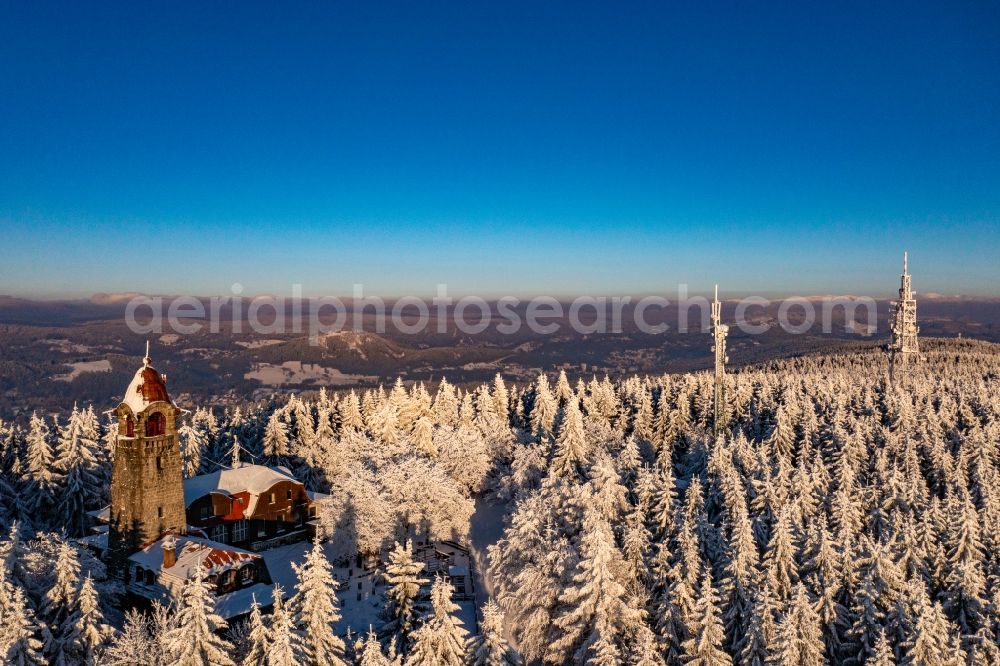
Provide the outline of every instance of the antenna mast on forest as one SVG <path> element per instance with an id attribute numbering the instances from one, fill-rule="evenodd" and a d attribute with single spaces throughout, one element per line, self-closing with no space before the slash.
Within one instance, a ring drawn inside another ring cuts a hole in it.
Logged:
<path id="1" fill-rule="evenodd" d="M 916 302 L 911 287 L 911 277 L 908 272 L 908 254 L 904 250 L 903 270 L 899 292 L 899 300 L 891 303 L 890 325 L 891 329 L 891 340 L 888 346 L 890 381 L 894 381 L 897 366 L 905 368 L 919 360 L 918 334 L 919 330 L 916 318 Z"/>
<path id="2" fill-rule="evenodd" d="M 721 433 L 726 427 L 725 378 L 725 365 L 728 360 L 726 353 L 726 338 L 729 327 L 721 323 L 721 304 L 718 298 L 718 285 L 715 285 L 715 294 L 712 306 L 712 319 L 713 345 L 712 350 L 715 355 L 714 400 L 714 432 Z"/>

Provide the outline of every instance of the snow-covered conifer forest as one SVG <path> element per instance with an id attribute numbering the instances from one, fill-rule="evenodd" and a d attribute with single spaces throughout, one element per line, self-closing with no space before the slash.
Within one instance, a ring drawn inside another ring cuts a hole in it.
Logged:
<path id="1" fill-rule="evenodd" d="M 0 425 L 0 659 L 10 664 L 289 664 L 436 665 L 573 664 L 802 666 L 824 664 L 943 666 L 1000 665 L 1000 346 L 973 341 L 924 341 L 924 361 L 889 385 L 885 356 L 879 350 L 792 359 L 736 370 L 727 377 L 728 424 L 715 436 L 711 373 L 609 379 L 542 375 L 530 385 L 493 384 L 465 388 L 397 384 L 376 390 L 308 394 L 221 412 L 205 404 L 189 413 L 178 433 L 187 476 L 231 464 L 235 438 L 244 459 L 287 467 L 311 489 L 331 494 L 325 520 L 336 556 L 375 553 L 386 561 L 382 622 L 346 630 L 328 553 L 315 546 L 297 572 L 293 595 L 225 627 L 200 576 L 191 579 L 170 606 L 124 611 L 121 586 L 76 539 L 88 533 L 89 512 L 107 505 L 114 436 L 100 413 L 113 405 L 69 406 L 65 413 Z M 476 509 L 488 503 L 507 515 L 502 536 L 486 549 L 476 627 L 459 621 L 448 580 L 424 574 L 412 558 L 408 537 L 467 541 Z"/>

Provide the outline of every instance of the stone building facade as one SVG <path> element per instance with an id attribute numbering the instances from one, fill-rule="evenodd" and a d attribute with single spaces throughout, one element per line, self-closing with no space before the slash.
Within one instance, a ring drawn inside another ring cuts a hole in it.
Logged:
<path id="1" fill-rule="evenodd" d="M 177 419 L 180 411 L 170 399 L 166 389 L 166 378 L 152 367 L 147 348 L 144 364 L 136 373 L 121 404 L 115 410 L 119 431 L 113 463 L 108 550 L 109 554 L 127 556 L 145 544 L 156 540 L 166 533 L 185 535 L 187 525 L 186 518 L 181 458 L 177 433 Z"/>

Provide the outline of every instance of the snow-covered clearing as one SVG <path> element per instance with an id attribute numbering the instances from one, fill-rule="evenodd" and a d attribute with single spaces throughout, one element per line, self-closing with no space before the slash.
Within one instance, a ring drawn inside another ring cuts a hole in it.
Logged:
<path id="1" fill-rule="evenodd" d="M 65 353 L 88 354 L 96 352 L 95 347 L 77 343 L 64 339 L 53 339 L 47 338 L 38 341 L 39 344 L 44 344 L 52 348 Z"/>
<path id="2" fill-rule="evenodd" d="M 255 339 L 257 340 L 243 341 L 235 341 L 235 344 L 248 349 L 254 349 L 281 344 L 285 341 L 278 339 Z"/>
<path id="3" fill-rule="evenodd" d="M 64 364 L 71 367 L 71 372 L 64 374 L 56 375 L 51 378 L 55 381 L 60 381 L 71 382 L 77 377 L 84 373 L 110 372 L 112 368 L 109 360 L 105 359 L 83 362 L 70 363 Z"/>
<path id="4" fill-rule="evenodd" d="M 253 369 L 244 375 L 244 379 L 255 379 L 268 386 L 280 386 L 286 384 L 301 384 L 307 382 L 314 382 L 329 385 L 351 385 L 367 381 L 373 381 L 377 378 L 373 376 L 346 374 L 335 368 L 324 367 L 317 364 L 302 363 L 301 361 L 287 361 L 279 365 L 263 363 L 253 365 Z"/>

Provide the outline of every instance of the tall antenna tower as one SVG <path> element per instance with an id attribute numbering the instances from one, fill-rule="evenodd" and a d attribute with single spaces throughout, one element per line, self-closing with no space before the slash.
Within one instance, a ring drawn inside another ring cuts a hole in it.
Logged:
<path id="1" fill-rule="evenodd" d="M 889 353 L 890 380 L 894 381 L 897 367 L 906 368 L 920 359 L 918 341 L 918 329 L 916 317 L 916 302 L 911 286 L 911 277 L 908 272 L 908 253 L 904 251 L 903 272 L 901 276 L 901 283 L 898 296 L 899 300 L 891 303 L 892 308 L 890 317 L 891 339 L 888 349 Z"/>
<path id="2" fill-rule="evenodd" d="M 712 305 L 712 323 L 713 343 L 712 350 L 715 355 L 714 400 L 714 432 L 719 433 L 724 431 L 727 426 L 725 392 L 725 366 L 728 361 L 726 353 L 726 337 L 728 333 L 729 327 L 721 323 L 721 304 L 718 298 L 718 285 L 715 285 L 715 293 Z"/>

